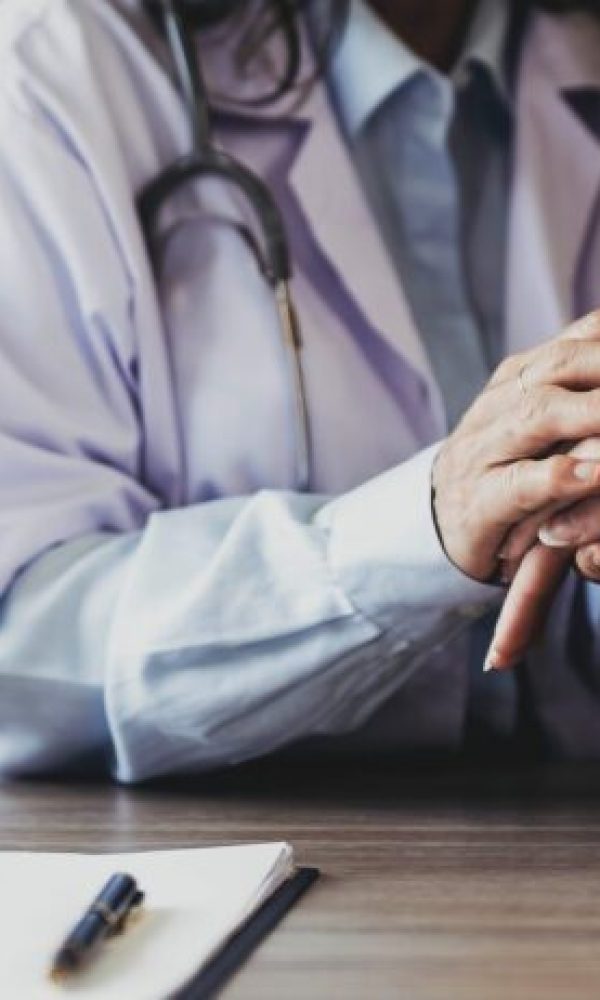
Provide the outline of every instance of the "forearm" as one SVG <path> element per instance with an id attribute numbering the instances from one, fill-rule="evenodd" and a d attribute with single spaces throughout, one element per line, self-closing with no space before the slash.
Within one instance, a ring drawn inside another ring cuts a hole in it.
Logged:
<path id="1" fill-rule="evenodd" d="M 136 780 L 162 773 L 223 766 L 267 752 L 306 736 L 337 732 L 358 726 L 426 660 L 428 650 L 471 621 L 474 600 L 483 604 L 496 593 L 465 578 L 446 562 L 428 517 L 427 471 L 432 455 L 423 455 L 346 497 L 329 503 L 320 498 L 264 493 L 248 500 L 223 501 L 152 516 L 144 532 L 113 538 L 98 536 L 51 551 L 22 574 L 6 599 L 0 641 L 0 729 L 5 735 L 0 763 L 5 771 L 59 767 L 92 750 L 114 762 L 114 770 L 122 780 Z"/>

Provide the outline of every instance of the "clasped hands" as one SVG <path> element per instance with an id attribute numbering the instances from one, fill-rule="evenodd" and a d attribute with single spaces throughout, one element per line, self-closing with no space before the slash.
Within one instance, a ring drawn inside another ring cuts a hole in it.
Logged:
<path id="1" fill-rule="evenodd" d="M 510 585 L 500 614 L 484 669 L 504 669 L 516 664 L 528 650 L 544 623 L 553 599 L 572 563 L 585 578 L 600 583 L 600 310 L 569 326 L 560 337 L 526 353 L 505 359 L 438 454 L 433 470 L 434 510 L 440 536 L 447 555 L 463 572 L 480 581 L 498 580 Z"/>

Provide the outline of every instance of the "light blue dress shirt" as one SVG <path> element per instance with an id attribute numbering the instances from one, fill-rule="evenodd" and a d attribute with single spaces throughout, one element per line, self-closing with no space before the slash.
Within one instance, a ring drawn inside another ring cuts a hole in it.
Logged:
<path id="1" fill-rule="evenodd" d="M 504 277 L 507 234 L 511 98 L 506 66 L 509 6 L 497 0 L 484 0 L 477 11 L 464 50 L 449 78 L 423 62 L 397 38 L 362 0 L 353 0 L 348 27 L 330 73 L 334 98 L 351 147 L 434 368 L 444 395 L 450 426 L 454 425 L 486 381 L 502 354 L 505 298 Z"/>

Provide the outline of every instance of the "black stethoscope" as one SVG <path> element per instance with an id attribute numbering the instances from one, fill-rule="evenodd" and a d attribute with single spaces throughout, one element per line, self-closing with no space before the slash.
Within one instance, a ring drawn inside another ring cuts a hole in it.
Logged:
<path id="1" fill-rule="evenodd" d="M 302 492 L 308 490 L 310 479 L 310 427 L 301 354 L 302 342 L 298 318 L 290 291 L 292 274 L 291 257 L 284 221 L 275 199 L 264 182 L 244 165 L 217 147 L 213 140 L 209 101 L 194 37 L 193 18 L 185 8 L 200 10 L 204 24 L 221 19 L 224 11 L 236 5 L 228 0 L 198 0 L 193 4 L 180 0 L 150 0 L 154 15 L 160 16 L 169 45 L 179 85 L 190 120 L 193 141 L 190 153 L 179 158 L 143 188 L 138 199 L 138 209 L 147 244 L 151 249 L 160 211 L 167 201 L 185 184 L 208 177 L 221 178 L 241 191 L 252 210 L 262 236 L 262 254 L 257 250 L 261 270 L 274 293 L 282 338 L 288 360 L 295 409 L 296 488 Z M 282 79 L 275 94 L 269 96 L 270 101 L 288 88 L 288 77 L 296 76 L 300 58 L 299 44 L 294 25 L 295 15 L 291 4 L 287 23 L 284 15 L 283 30 L 289 31 L 287 79 Z M 258 98 L 254 103 L 261 104 L 266 100 Z"/>

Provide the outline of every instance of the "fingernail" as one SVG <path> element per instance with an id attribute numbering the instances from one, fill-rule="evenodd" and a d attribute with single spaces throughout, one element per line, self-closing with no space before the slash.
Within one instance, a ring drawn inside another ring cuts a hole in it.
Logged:
<path id="1" fill-rule="evenodd" d="M 483 672 L 486 673 L 496 670 L 508 670 L 517 664 L 522 656 L 503 657 L 497 648 L 492 644 L 486 656 L 483 667 Z"/>
<path id="2" fill-rule="evenodd" d="M 568 547 L 574 544 L 572 534 L 569 529 L 564 526 L 556 525 L 551 526 L 544 526 L 539 529 L 538 534 L 539 541 L 545 546 L 553 548 L 559 548 Z"/>
<path id="3" fill-rule="evenodd" d="M 574 477 L 583 481 L 590 481 L 594 479 L 597 473 L 598 467 L 598 463 L 588 462 L 583 462 L 575 465 L 573 472 Z"/>
<path id="4" fill-rule="evenodd" d="M 486 673 L 496 669 L 500 666 L 500 658 L 493 645 L 489 650 L 486 656 L 483 667 L 483 672 Z"/>

